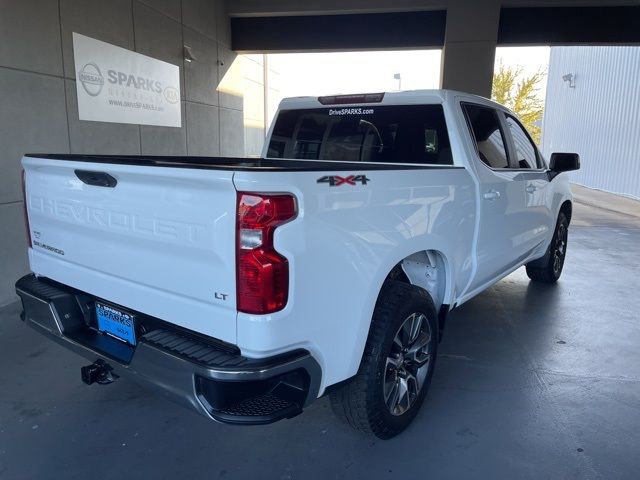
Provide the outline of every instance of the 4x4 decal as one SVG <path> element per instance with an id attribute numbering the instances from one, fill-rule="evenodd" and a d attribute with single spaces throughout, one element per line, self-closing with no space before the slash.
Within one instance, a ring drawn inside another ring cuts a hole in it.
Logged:
<path id="1" fill-rule="evenodd" d="M 365 186 L 369 180 L 365 175 L 350 175 L 345 177 L 334 175 L 330 176 L 324 176 L 318 179 L 316 183 L 328 183 L 331 187 L 344 185 L 348 185 L 355 186 L 357 182 Z"/>

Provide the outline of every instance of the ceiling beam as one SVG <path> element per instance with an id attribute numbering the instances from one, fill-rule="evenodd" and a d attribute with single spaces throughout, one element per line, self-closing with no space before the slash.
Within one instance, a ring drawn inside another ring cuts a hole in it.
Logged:
<path id="1" fill-rule="evenodd" d="M 447 10 L 424 10 L 415 12 L 368 13 L 332 15 L 277 16 L 255 17 L 235 17 L 231 19 L 232 31 L 232 49 L 241 53 L 370 50 L 424 48 L 442 48 L 445 43 Z M 611 7 L 543 7 L 501 8 L 497 36 L 497 45 L 640 45 L 640 6 L 615 6 Z M 487 40 L 479 37 L 466 39 L 470 41 Z M 472 38 L 474 29 L 464 29 Z"/>
<path id="2" fill-rule="evenodd" d="M 362 14 L 307 16 L 255 17 L 231 18 L 233 50 L 241 53 L 260 52 L 323 51 L 378 49 L 432 48 L 441 48 L 444 42 L 446 19 L 446 11 L 401 12 Z"/>
<path id="3" fill-rule="evenodd" d="M 452 6 L 463 7 L 465 3 L 472 3 L 472 0 L 329 0 L 229 0 L 225 2 L 226 13 L 232 17 L 300 16 L 311 15 L 336 15 L 360 13 L 378 13 L 435 10 L 445 10 Z M 504 8 L 519 7 L 577 7 L 600 6 L 604 7 L 621 6 L 635 6 L 639 5 L 639 0 L 502 0 L 500 5 Z"/>

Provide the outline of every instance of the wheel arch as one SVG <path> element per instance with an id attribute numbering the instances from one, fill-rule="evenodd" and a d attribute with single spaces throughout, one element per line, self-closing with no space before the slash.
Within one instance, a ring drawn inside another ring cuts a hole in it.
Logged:
<path id="1" fill-rule="evenodd" d="M 350 377 L 356 373 L 364 354 L 365 344 L 371 329 L 375 306 L 388 281 L 395 280 L 419 287 L 430 293 L 433 300 L 436 311 L 441 340 L 447 314 L 455 301 L 457 292 L 456 276 L 459 272 L 454 262 L 454 251 L 450 249 L 444 238 L 434 235 L 430 237 L 429 248 L 424 248 L 426 238 L 416 238 L 411 242 L 404 243 L 401 248 L 397 248 L 382 262 L 376 268 L 367 297 L 372 300 L 371 304 L 366 305 L 359 327 L 359 332 L 356 343 L 351 353 L 350 374 L 345 379 Z M 437 274 L 437 294 L 431 294 L 434 290 L 430 285 L 428 289 L 419 277 L 421 272 L 426 282 L 428 272 Z"/>
<path id="2" fill-rule="evenodd" d="M 449 304 L 448 295 L 451 290 L 451 278 L 450 269 L 445 254 L 439 250 L 431 249 L 418 251 L 406 256 L 397 262 L 388 273 L 384 281 L 393 280 L 399 281 L 423 288 L 430 294 L 437 310 L 444 304 Z"/>
<path id="3" fill-rule="evenodd" d="M 439 335 L 440 340 L 443 334 L 447 315 L 449 311 L 453 294 L 453 276 L 451 272 L 451 266 L 442 250 L 428 249 L 416 252 L 406 256 L 393 266 L 387 275 L 380 291 L 384 288 L 384 284 L 389 280 L 400 281 L 426 290 L 432 298 L 438 317 Z"/>
<path id="4" fill-rule="evenodd" d="M 553 232 L 555 232 L 555 226 L 557 223 L 560 213 L 564 213 L 566 215 L 568 223 L 570 224 L 572 215 L 572 202 L 570 199 L 566 199 L 561 203 L 554 221 L 554 230 L 551 234 L 551 239 L 550 237 L 549 242 L 551 242 L 553 238 Z M 531 261 L 526 264 L 527 266 L 535 268 L 541 268 L 547 263 L 549 258 L 550 252 L 549 248 L 551 243 L 549 245 L 541 257 Z"/>
<path id="5" fill-rule="evenodd" d="M 571 222 L 572 212 L 572 201 L 570 200 L 565 200 L 561 205 L 559 211 L 559 213 L 564 213 L 567 217 L 567 219 L 569 223 Z"/>

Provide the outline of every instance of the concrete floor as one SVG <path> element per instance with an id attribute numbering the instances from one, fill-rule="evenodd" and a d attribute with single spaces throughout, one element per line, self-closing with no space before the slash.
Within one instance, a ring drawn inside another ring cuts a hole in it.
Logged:
<path id="1" fill-rule="evenodd" d="M 0 314 L 0 479 L 65 478 L 267 478 L 281 479 L 368 478 L 570 478 L 637 479 L 640 468 L 640 282 L 640 218 L 577 203 L 563 278 L 555 287 L 531 284 L 521 269 L 460 308 L 450 318 L 430 393 L 414 424 L 401 436 L 385 443 L 353 432 L 333 417 L 327 399 L 321 399 L 298 418 L 263 427 L 231 427 L 212 423 L 149 393 L 124 379 L 110 386 L 87 387 L 80 382 L 79 368 L 87 362 L 42 338 L 18 321 L 18 305 L 7 306 Z"/>

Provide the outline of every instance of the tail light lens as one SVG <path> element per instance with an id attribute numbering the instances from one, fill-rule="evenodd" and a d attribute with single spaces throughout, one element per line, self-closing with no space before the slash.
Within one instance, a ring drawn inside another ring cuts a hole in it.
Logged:
<path id="1" fill-rule="evenodd" d="M 236 253 L 237 283 L 237 309 L 242 312 L 256 314 L 264 314 L 276 312 L 284 308 L 288 299 L 289 277 L 288 260 L 275 250 L 273 242 L 274 232 L 277 227 L 295 218 L 297 214 L 295 198 L 291 195 L 282 194 L 274 195 L 239 192 L 237 199 L 237 218 L 236 225 L 237 249 Z"/>
<path id="2" fill-rule="evenodd" d="M 26 234 L 29 246 L 31 248 L 33 247 L 31 238 L 29 220 L 28 215 L 28 211 L 26 191 L 26 173 L 23 169 L 22 174 L 22 180 L 21 182 L 23 198 L 23 209 L 25 225 L 26 230 Z"/>

